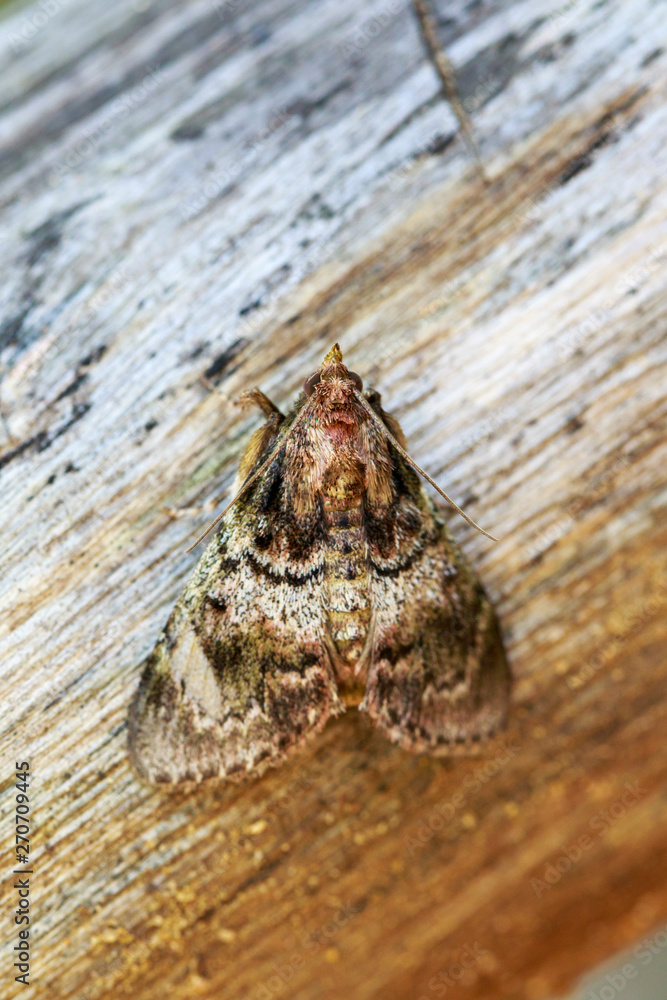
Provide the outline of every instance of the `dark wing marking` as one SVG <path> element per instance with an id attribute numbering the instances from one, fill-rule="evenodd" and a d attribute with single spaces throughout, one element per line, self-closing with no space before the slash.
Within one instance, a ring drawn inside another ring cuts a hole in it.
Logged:
<path id="1" fill-rule="evenodd" d="M 299 520 L 285 503 L 280 456 L 234 509 L 225 516 L 223 531 L 207 548 L 147 662 L 128 718 L 130 756 L 139 774 L 151 782 L 175 782 L 216 777 L 241 780 L 251 772 L 258 774 L 283 760 L 323 727 L 329 717 L 343 711 L 325 644 L 321 592 L 324 556 L 317 510 L 310 510 Z M 260 463 L 274 441 L 273 434 L 254 447 L 253 465 Z"/>
<path id="2" fill-rule="evenodd" d="M 510 678 L 496 616 L 476 575 L 472 571 L 442 525 L 434 516 L 424 512 L 420 534 L 414 533 L 391 559 L 382 557 L 381 550 L 372 555 L 372 592 L 375 621 L 371 659 L 365 696 L 360 708 L 387 738 L 409 751 L 442 756 L 464 749 L 494 732 L 502 723 L 507 712 Z"/>
<path id="3" fill-rule="evenodd" d="M 219 776 L 241 781 L 251 771 L 258 774 L 283 759 L 323 727 L 328 718 L 343 710 L 322 635 L 323 627 L 317 594 L 321 573 L 314 569 L 299 580 L 274 580 L 268 589 L 258 581 L 257 570 L 247 555 L 229 558 L 224 533 L 206 550 L 191 585 L 184 591 L 143 671 L 141 682 L 130 711 L 129 737 L 131 757 L 139 774 L 151 782 L 175 782 Z M 306 587 L 312 598 L 304 604 L 300 597 Z"/>

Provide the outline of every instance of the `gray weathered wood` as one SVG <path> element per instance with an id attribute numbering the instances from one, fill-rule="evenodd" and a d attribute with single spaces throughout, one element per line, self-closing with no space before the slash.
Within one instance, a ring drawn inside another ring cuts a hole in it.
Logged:
<path id="1" fill-rule="evenodd" d="M 664 756 L 666 659 L 665 387 L 666 146 L 664 7 L 648 2 L 441 4 L 440 25 L 492 184 L 485 188 L 465 153 L 405 3 L 290 2 L 46 1 L 6 12 L 0 39 L 0 126 L 2 442 L 2 845 L 8 873 L 13 857 L 13 761 L 29 758 L 32 766 L 34 959 L 30 992 L 15 984 L 8 965 L 16 929 L 4 920 L 3 995 L 63 998 L 152 997 L 433 998 L 464 954 L 475 958 L 452 990 L 471 1000 L 540 1000 L 566 988 L 578 974 L 667 919 Z M 457 519 L 455 530 L 498 603 L 516 681 L 507 756 L 494 744 L 482 760 L 439 763 L 410 757 L 368 732 L 352 714 L 331 725 L 302 757 L 247 788 L 157 792 L 137 784 L 125 756 L 125 717 L 140 665 L 199 554 L 184 551 L 211 513 L 172 520 L 163 508 L 197 506 L 221 495 L 257 416 L 236 410 L 232 399 L 254 384 L 285 405 L 334 341 L 400 418 L 415 458 L 501 542 L 494 546 Z M 543 878 L 584 836 L 591 841 L 570 869 L 541 891 L 532 880 Z M 226 398 L 207 392 L 199 377 L 208 370 Z M 2 904 L 9 915 L 15 897 L 7 880 Z M 635 800 L 623 805 L 626 783 L 640 786 Z"/>

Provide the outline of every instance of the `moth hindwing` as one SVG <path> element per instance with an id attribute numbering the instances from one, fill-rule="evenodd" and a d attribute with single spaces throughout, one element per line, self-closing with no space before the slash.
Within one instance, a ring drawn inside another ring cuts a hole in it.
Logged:
<path id="1" fill-rule="evenodd" d="M 267 414 L 267 422 L 254 435 L 241 462 L 235 486 L 235 499 L 222 515 L 222 529 L 206 549 L 146 663 L 129 715 L 129 752 L 139 775 L 152 782 L 175 782 L 217 777 L 239 780 L 278 764 L 348 706 L 356 705 L 388 739 L 409 751 L 440 756 L 467 750 L 500 727 L 507 711 L 510 677 L 496 617 L 477 576 L 464 559 L 422 487 L 397 421 L 383 410 L 378 392 L 362 390 L 361 378 L 345 367 L 336 344 L 285 417 L 258 389 L 248 394 Z"/>

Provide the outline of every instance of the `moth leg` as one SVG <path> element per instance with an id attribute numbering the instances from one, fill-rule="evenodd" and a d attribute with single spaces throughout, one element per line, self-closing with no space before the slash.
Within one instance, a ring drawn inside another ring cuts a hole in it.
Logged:
<path id="1" fill-rule="evenodd" d="M 259 388 L 255 387 L 253 389 L 243 392 L 237 401 L 237 405 L 246 405 L 252 402 L 260 408 L 267 418 L 271 418 L 276 413 L 280 419 L 279 424 L 285 417 L 275 405 Z"/>
<path id="2" fill-rule="evenodd" d="M 238 492 L 248 476 L 252 473 L 257 463 L 268 448 L 272 446 L 277 436 L 279 428 L 284 419 L 283 415 L 259 389 L 254 389 L 240 397 L 243 402 L 247 400 L 257 403 L 267 415 L 268 420 L 254 432 L 242 457 L 233 489 L 234 495 Z"/>
<path id="3" fill-rule="evenodd" d="M 225 490 L 223 493 L 201 505 L 178 508 L 170 507 L 162 505 L 160 510 L 174 520 L 186 517 L 197 517 L 204 513 L 213 511 L 225 497 L 229 491 Z"/>
<path id="4" fill-rule="evenodd" d="M 243 392 L 234 402 L 238 405 L 245 405 L 249 403 L 253 403 L 257 405 L 268 418 L 274 413 L 278 413 L 282 421 L 284 416 L 275 405 L 259 388 L 255 388 Z M 206 375 L 202 375 L 199 380 L 204 387 L 210 392 L 219 396 L 227 402 L 232 402 L 231 397 L 218 386 L 213 383 Z"/>
<path id="5" fill-rule="evenodd" d="M 237 403 L 243 405 L 250 403 L 256 404 L 267 417 L 267 421 L 254 433 L 243 457 L 239 469 L 239 480 L 245 479 L 261 453 L 275 438 L 278 428 L 285 418 L 272 401 L 258 388 L 244 392 L 238 399 Z M 213 511 L 228 494 L 230 490 L 224 492 L 201 505 L 179 508 L 162 506 L 161 510 L 174 520 L 184 517 L 197 517 L 203 513 Z M 227 399 L 230 398 L 204 376 L 200 379 L 206 387 Z"/>

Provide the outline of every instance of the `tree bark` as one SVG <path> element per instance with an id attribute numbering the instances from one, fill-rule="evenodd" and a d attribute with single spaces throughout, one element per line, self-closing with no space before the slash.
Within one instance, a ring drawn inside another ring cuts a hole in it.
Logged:
<path id="1" fill-rule="evenodd" d="M 2 22 L 2 302 L 3 524 L 2 715 L 5 996 L 73 998 L 390 998 L 455 996 L 473 1000 L 541 1000 L 667 920 L 664 762 L 667 576 L 665 403 L 667 58 L 659 42 L 662 11 L 647 0 L 553 4 L 439 5 L 438 31 L 454 65 L 489 184 L 470 161 L 421 44 L 412 10 L 400 2 L 203 2 L 70 0 L 12 9 Z M 140 666 L 200 553 L 184 551 L 208 521 L 259 418 L 232 405 L 239 393 L 256 385 L 284 408 L 336 339 L 352 369 L 377 387 L 406 432 L 412 455 L 479 523 L 503 539 L 495 546 L 455 516 L 452 527 L 498 606 L 515 681 L 510 726 L 477 758 L 444 762 L 411 757 L 367 729 L 354 711 L 330 724 L 302 755 L 253 784 L 156 791 L 137 782 L 126 757 L 126 714 Z M 31 762 L 31 990 L 13 980 L 15 761 Z M 176 519 L 165 508 L 208 508 Z M 201 385 L 205 373 L 223 397 Z"/>

